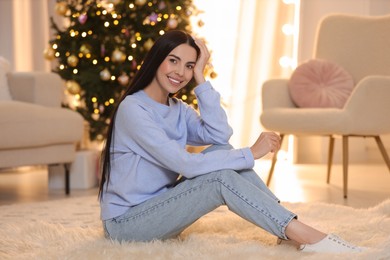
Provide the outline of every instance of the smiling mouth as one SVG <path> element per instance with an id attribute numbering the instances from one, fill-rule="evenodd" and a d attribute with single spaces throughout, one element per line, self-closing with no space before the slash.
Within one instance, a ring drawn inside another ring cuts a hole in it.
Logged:
<path id="1" fill-rule="evenodd" d="M 169 81 L 173 84 L 175 85 L 179 85 L 183 82 L 182 81 L 172 78 L 168 76 Z"/>

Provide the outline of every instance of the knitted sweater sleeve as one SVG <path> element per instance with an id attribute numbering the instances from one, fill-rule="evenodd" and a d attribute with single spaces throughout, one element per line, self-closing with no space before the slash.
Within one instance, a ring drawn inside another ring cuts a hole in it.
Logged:
<path id="1" fill-rule="evenodd" d="M 230 138 L 233 133 L 232 129 L 228 123 L 227 117 L 225 112 L 221 106 L 220 95 L 217 91 L 214 90 L 211 84 L 208 81 L 196 87 L 195 92 L 197 98 L 200 115 L 193 109 L 189 107 L 186 113 L 186 118 L 188 133 L 188 144 L 193 145 L 228 144 Z"/>
<path id="2" fill-rule="evenodd" d="M 205 154 L 196 154 L 187 152 L 186 149 L 175 140 L 169 137 L 167 134 L 155 120 L 152 112 L 136 102 L 121 103 L 122 108 L 118 110 L 115 130 L 117 134 L 116 138 L 121 138 L 124 142 L 125 147 L 115 147 L 119 153 L 121 149 L 126 150 L 130 150 L 137 154 L 147 161 L 160 167 L 179 173 L 188 178 L 190 178 L 217 170 L 226 169 L 240 170 L 254 167 L 254 161 L 253 156 L 249 148 L 213 151 Z"/>

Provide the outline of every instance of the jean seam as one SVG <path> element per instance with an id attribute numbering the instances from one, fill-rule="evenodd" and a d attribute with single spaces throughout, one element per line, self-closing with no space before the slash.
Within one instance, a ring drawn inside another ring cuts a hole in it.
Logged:
<path id="1" fill-rule="evenodd" d="M 218 181 L 225 187 L 239 198 L 248 205 L 271 220 L 274 221 L 280 225 L 282 230 L 281 231 L 283 230 L 284 225 L 277 220 L 277 219 L 266 213 L 263 210 L 259 209 L 257 205 L 252 202 L 249 202 L 249 199 L 245 197 L 239 193 L 232 187 L 224 182 L 220 179 L 217 178 Z"/>

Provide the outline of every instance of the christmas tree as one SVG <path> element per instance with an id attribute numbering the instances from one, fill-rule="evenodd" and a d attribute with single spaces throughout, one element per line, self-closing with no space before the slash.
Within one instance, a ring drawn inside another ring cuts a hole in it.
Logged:
<path id="1" fill-rule="evenodd" d="M 49 42 L 49 46 L 44 52 L 46 59 L 58 61 L 54 72 L 59 74 L 66 82 L 66 88 L 68 93 L 72 98 L 70 102 L 63 103 L 64 105 L 79 112 L 89 124 L 89 134 L 91 140 L 101 140 L 105 138 L 105 132 L 116 104 L 142 62 L 145 55 L 158 37 L 168 30 L 177 29 L 184 30 L 191 33 L 190 18 L 198 13 L 191 0 L 57 0 L 55 9 L 57 14 L 63 16 L 68 22 L 67 27 L 61 30 L 51 17 L 51 23 L 56 36 Z M 178 94 L 179 98 L 196 107 L 196 101 L 193 91 L 194 84 L 190 84 Z"/>

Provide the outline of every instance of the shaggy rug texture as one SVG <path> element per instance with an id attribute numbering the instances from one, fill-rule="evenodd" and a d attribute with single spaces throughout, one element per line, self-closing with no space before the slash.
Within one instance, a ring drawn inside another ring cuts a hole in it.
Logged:
<path id="1" fill-rule="evenodd" d="M 355 209 L 343 206 L 320 203 L 282 203 L 288 208 L 298 214 L 301 220 L 323 231 L 335 233 L 347 240 L 362 246 L 369 247 L 365 252 L 351 255 L 347 254 L 334 255 L 301 253 L 291 246 L 276 244 L 276 238 L 232 213 L 225 207 L 221 207 L 203 217 L 183 232 L 180 238 L 167 241 L 157 241 L 146 243 L 121 243 L 105 239 L 99 218 L 99 209 L 97 197 L 88 197 L 72 198 L 61 200 L 27 204 L 20 204 L 0 207 L 0 259 L 241 259 L 349 259 L 390 259 L 390 200 L 385 201 L 375 207 L 366 209 Z"/>

